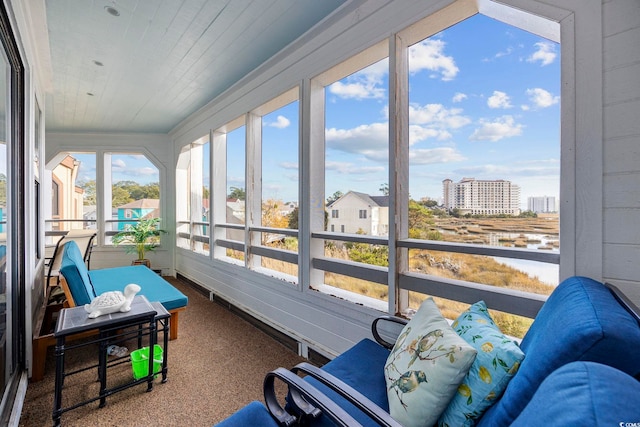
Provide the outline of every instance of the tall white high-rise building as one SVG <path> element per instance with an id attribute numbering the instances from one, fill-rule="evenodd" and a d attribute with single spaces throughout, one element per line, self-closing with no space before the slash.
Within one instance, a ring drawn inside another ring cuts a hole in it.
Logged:
<path id="1" fill-rule="evenodd" d="M 443 191 L 444 207 L 449 210 L 454 209 L 458 209 L 461 214 L 486 215 L 495 215 L 504 214 L 516 216 L 520 214 L 520 187 L 517 185 L 505 180 L 477 180 L 474 178 L 464 178 L 456 183 L 449 179 L 443 180 Z"/>
<path id="2" fill-rule="evenodd" d="M 546 213 L 557 212 L 558 210 L 556 197 L 548 196 L 540 196 L 536 197 L 528 197 L 528 201 L 527 206 L 528 210 L 532 211 L 536 213 Z"/>

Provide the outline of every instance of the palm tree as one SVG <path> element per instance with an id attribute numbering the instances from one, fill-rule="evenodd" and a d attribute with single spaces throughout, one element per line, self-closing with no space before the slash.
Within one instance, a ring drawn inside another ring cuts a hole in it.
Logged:
<path id="1" fill-rule="evenodd" d="M 160 218 L 148 218 L 146 219 L 141 219 L 133 225 L 128 223 L 124 230 L 116 234 L 112 239 L 112 243 L 115 245 L 123 244 L 127 245 L 125 249 L 127 253 L 136 253 L 139 260 L 145 260 L 145 251 L 153 251 L 160 243 L 160 234 L 167 232 L 159 228 Z"/>

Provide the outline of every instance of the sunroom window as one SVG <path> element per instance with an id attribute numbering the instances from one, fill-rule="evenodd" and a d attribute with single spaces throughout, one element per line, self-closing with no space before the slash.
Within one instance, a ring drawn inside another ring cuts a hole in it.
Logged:
<path id="1" fill-rule="evenodd" d="M 103 201 L 106 230 L 106 243 L 109 244 L 113 235 L 142 219 L 155 218 L 161 218 L 160 191 L 160 176 L 159 169 L 142 153 L 104 153 L 105 172 L 104 183 L 104 194 Z"/>
<path id="2" fill-rule="evenodd" d="M 366 50 L 322 74 L 313 81 L 321 87 L 324 100 L 324 195 L 326 210 L 323 231 L 328 230 L 333 234 L 323 234 L 324 253 L 322 259 L 317 261 L 317 273 L 311 286 L 322 290 L 326 285 L 351 292 L 352 297 L 358 294 L 378 300 L 387 300 L 386 272 L 380 272 L 388 266 L 387 231 L 389 204 L 388 189 L 389 135 L 389 53 L 387 41 L 383 41 Z M 362 209 L 369 210 L 376 221 L 360 221 L 363 216 Z M 363 268 L 357 264 L 366 264 L 374 267 Z M 321 96 L 321 92 L 317 90 L 312 96 Z"/>
<path id="3" fill-rule="evenodd" d="M 176 170 L 176 232 L 177 236 L 176 241 L 177 246 L 208 256 L 210 249 L 209 237 L 210 225 L 210 186 L 209 182 L 210 170 L 210 147 L 209 136 L 207 135 L 184 147 L 179 155 Z"/>
<path id="4" fill-rule="evenodd" d="M 316 274 L 312 273 L 312 286 L 321 289 L 327 285 L 349 289 L 357 301 L 359 294 L 387 301 L 390 286 L 395 287 L 392 306 L 399 311 L 417 306 L 427 295 L 462 298 L 463 288 L 474 283 L 503 287 L 519 292 L 548 295 L 558 282 L 559 244 L 560 130 L 560 64 L 559 25 L 500 5 L 482 3 L 475 12 L 458 2 L 393 35 L 393 47 L 384 41 L 313 79 L 312 96 L 324 95 L 324 141 L 311 140 L 324 146 L 324 193 L 327 209 L 323 233 L 313 227 L 313 238 L 324 239 L 324 254 L 312 249 Z M 441 308 L 456 313 L 455 304 L 441 301 Z M 398 246 L 388 248 L 390 232 Z M 388 277 L 389 263 L 394 262 L 394 276 Z"/>
<path id="5" fill-rule="evenodd" d="M 477 14 L 435 33 L 433 24 L 437 18 L 432 16 L 406 30 L 401 36 L 407 45 L 408 142 L 406 146 L 409 169 L 406 202 L 408 228 L 401 231 L 408 272 L 427 280 L 442 281 L 442 290 L 456 281 L 482 284 L 523 292 L 548 295 L 558 283 L 559 241 L 560 135 L 560 46 L 557 42 L 481 14 Z M 521 317 L 497 312 L 493 314 L 511 334 L 521 336 L 531 323 Z M 456 317 L 468 305 L 442 298 L 435 298 L 441 309 Z M 415 309 L 430 292 L 409 292 L 403 304 Z M 491 12 L 499 19 L 508 8 L 500 7 Z"/>
<path id="6" fill-rule="evenodd" d="M 97 228 L 96 153 L 85 153 L 73 152 L 60 154 L 57 162 L 51 169 L 52 195 L 50 211 L 45 224 L 45 245 L 52 248 L 61 236 L 71 229 Z"/>
<path id="7" fill-rule="evenodd" d="M 246 146 L 246 134 L 245 117 L 242 116 L 213 131 L 213 163 L 211 169 L 213 173 L 213 190 L 214 258 L 244 265 L 245 253 L 245 207 L 246 201 L 245 178 Z"/>
<path id="8" fill-rule="evenodd" d="M 291 282 L 297 282 L 298 270 L 298 187 L 299 177 L 298 170 L 299 122 L 299 88 L 295 87 L 252 111 L 249 116 L 254 123 L 254 132 L 249 132 L 250 138 L 248 142 L 252 148 L 253 161 L 248 157 L 249 175 L 254 177 L 254 191 L 248 195 L 251 199 L 250 206 L 254 210 L 253 221 L 249 226 L 252 258 L 249 262 L 250 268 Z"/>

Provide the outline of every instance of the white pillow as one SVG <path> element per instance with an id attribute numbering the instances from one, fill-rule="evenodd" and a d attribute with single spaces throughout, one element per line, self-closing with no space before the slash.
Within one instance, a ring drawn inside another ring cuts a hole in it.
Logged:
<path id="1" fill-rule="evenodd" d="M 476 350 L 459 337 L 439 311 L 432 298 L 428 298 L 423 303 L 411 320 L 403 329 L 385 364 L 385 374 L 390 412 L 391 416 L 406 427 L 433 426 L 446 408 L 471 366 L 476 356 Z"/>

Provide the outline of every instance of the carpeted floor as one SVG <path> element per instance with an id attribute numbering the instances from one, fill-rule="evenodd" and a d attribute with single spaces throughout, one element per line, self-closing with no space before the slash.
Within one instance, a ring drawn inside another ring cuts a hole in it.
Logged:
<path id="1" fill-rule="evenodd" d="M 300 357 L 255 327 L 178 280 L 169 278 L 172 283 L 189 297 L 188 309 L 180 314 L 179 339 L 170 341 L 168 355 L 168 381 L 163 385 L 158 378 L 151 393 L 146 392 L 146 385 L 139 385 L 108 397 L 105 408 L 98 408 L 98 401 L 62 414 L 62 426 L 211 426 L 253 400 L 263 401 L 262 382 L 267 372 L 280 366 L 289 368 L 302 361 Z M 20 426 L 41 426 L 52 425 L 52 413 L 55 370 L 53 349 L 49 349 L 45 376 L 42 381 L 29 384 L 20 422 Z M 66 378 L 63 394 L 63 407 L 98 394 L 95 371 L 91 370 Z M 68 353 L 66 371 L 97 360 L 96 346 Z M 131 365 L 127 363 L 109 369 L 109 387 L 120 379 L 124 382 L 131 378 Z"/>

